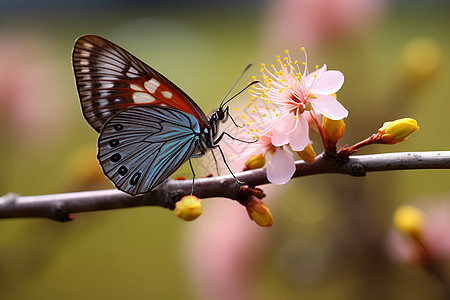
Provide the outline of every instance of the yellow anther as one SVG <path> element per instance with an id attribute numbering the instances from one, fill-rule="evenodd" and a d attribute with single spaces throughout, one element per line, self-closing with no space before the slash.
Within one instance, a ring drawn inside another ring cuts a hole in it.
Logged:
<path id="1" fill-rule="evenodd" d="M 273 64 L 271 64 L 271 67 L 274 68 L 276 66 Z"/>
<path id="2" fill-rule="evenodd" d="M 289 52 L 289 50 L 285 50 L 285 53 L 288 54 Z"/>
<path id="3" fill-rule="evenodd" d="M 316 65 L 315 68 L 318 69 L 319 69 L 319 65 Z"/>
<path id="4" fill-rule="evenodd" d="M 263 63 L 260 65 L 264 68 L 265 67 L 265 63 Z"/>
<path id="5" fill-rule="evenodd" d="M 303 47 L 302 46 L 300 50 L 302 51 L 305 51 L 305 48 Z"/>
<path id="6" fill-rule="evenodd" d="M 306 62 L 302 62 L 302 65 L 306 65 Z"/>

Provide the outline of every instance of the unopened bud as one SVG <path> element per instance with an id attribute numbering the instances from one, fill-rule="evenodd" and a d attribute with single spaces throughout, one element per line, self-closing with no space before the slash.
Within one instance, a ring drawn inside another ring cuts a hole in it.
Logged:
<path id="1" fill-rule="evenodd" d="M 415 239 L 418 239 L 422 231 L 424 223 L 424 216 L 421 210 L 413 206 L 409 205 L 402 205 L 395 210 L 393 218 L 393 222 L 395 227 L 402 232 L 405 233 Z"/>
<path id="2" fill-rule="evenodd" d="M 328 145 L 333 146 L 331 145 L 335 146 L 340 138 L 342 138 L 343 135 L 345 130 L 345 124 L 343 120 L 344 119 L 337 120 L 333 120 L 323 116 L 322 127 L 324 131 L 326 139 Z"/>
<path id="3" fill-rule="evenodd" d="M 250 157 L 245 164 L 244 170 L 249 170 L 261 168 L 264 166 L 266 161 L 265 156 L 264 156 L 261 154 L 257 154 Z"/>
<path id="4" fill-rule="evenodd" d="M 311 163 L 315 161 L 316 154 L 311 144 L 309 142 L 308 145 L 301 151 L 297 151 L 297 153 L 300 157 L 302 159 L 306 162 L 309 163 Z"/>
<path id="5" fill-rule="evenodd" d="M 199 217 L 202 213 L 202 206 L 201 204 L 202 200 L 192 195 L 191 195 L 183 197 L 180 201 L 176 202 L 175 212 L 178 217 L 186 221 L 190 221 L 194 220 Z"/>
<path id="6" fill-rule="evenodd" d="M 386 144 L 394 144 L 405 140 L 413 133 L 419 129 L 418 125 L 416 120 L 409 118 L 404 118 L 389 122 L 385 122 L 382 127 L 377 131 L 381 136 L 381 140 Z"/>
<path id="7" fill-rule="evenodd" d="M 265 227 L 269 227 L 273 225 L 273 219 L 270 211 L 268 207 L 259 199 L 255 197 L 252 197 L 249 201 L 246 206 L 247 211 L 250 218 L 252 220 L 260 226 Z"/>

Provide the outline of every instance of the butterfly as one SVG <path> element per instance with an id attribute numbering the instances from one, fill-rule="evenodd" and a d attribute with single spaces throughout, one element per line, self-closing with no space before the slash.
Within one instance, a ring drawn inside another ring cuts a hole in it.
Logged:
<path id="1" fill-rule="evenodd" d="M 88 123 L 99 133 L 97 157 L 104 173 L 118 189 L 133 196 L 148 193 L 162 183 L 183 164 L 191 158 L 203 156 L 208 149 L 218 148 L 230 172 L 223 153 L 218 143 L 227 132 L 218 133 L 218 125 L 220 121 L 224 122 L 228 117 L 228 107 L 224 107 L 227 102 L 222 101 L 218 109 L 208 118 L 200 108 L 190 97 L 167 78 L 119 46 L 104 38 L 94 35 L 83 35 L 76 40 L 72 53 L 72 63 L 79 97 L 83 114 Z"/>

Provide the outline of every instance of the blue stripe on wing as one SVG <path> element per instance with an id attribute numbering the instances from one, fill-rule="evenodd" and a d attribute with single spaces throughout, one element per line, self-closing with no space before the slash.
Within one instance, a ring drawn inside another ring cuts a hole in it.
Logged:
<path id="1" fill-rule="evenodd" d="M 174 172 L 196 152 L 199 144 L 200 125 L 195 117 L 180 110 L 151 106 L 135 106 L 122 111 L 110 119 L 102 129 L 98 142 L 98 158 L 105 174 L 115 185 L 119 189 L 131 195 L 146 194 L 160 184 Z"/>

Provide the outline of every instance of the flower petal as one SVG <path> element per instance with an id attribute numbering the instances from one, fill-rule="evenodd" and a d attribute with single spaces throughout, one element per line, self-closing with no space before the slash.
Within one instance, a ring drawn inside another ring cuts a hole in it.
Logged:
<path id="1" fill-rule="evenodd" d="M 317 99 L 309 99 L 310 102 L 315 110 L 321 113 L 328 118 L 334 120 L 339 120 L 348 116 L 348 112 L 347 109 L 331 95 L 317 95 Z"/>
<path id="2" fill-rule="evenodd" d="M 313 72 L 308 74 L 304 79 L 308 87 L 309 85 L 309 84 L 315 80 L 315 78 L 314 76 L 317 75 L 319 75 L 315 77 L 321 77 L 327 70 L 327 66 L 325 63 L 320 69 L 316 70 Z"/>
<path id="3" fill-rule="evenodd" d="M 316 95 L 329 95 L 337 92 L 342 86 L 344 82 L 344 75 L 339 71 L 334 70 L 330 71 L 322 71 L 323 68 L 319 69 L 319 70 L 312 73 L 305 78 L 305 82 L 306 86 L 311 88 L 311 92 Z M 314 77 L 317 73 L 317 77 L 315 79 Z"/>
<path id="4" fill-rule="evenodd" d="M 267 177 L 269 181 L 275 184 L 283 184 L 289 181 L 295 171 L 295 167 L 293 155 L 289 152 L 281 148 L 277 148 L 275 152 L 267 164 Z"/>
<path id="5" fill-rule="evenodd" d="M 295 124 L 294 114 L 289 112 L 279 116 L 279 120 L 276 125 L 272 128 L 271 133 L 272 131 L 272 144 L 276 146 L 281 146 L 288 143 L 289 141 L 288 137 L 288 133 L 294 128 Z"/>
<path id="6" fill-rule="evenodd" d="M 308 123 L 305 118 L 301 115 L 299 115 L 298 118 L 297 122 L 298 122 L 296 127 L 293 131 L 288 134 L 289 142 L 290 145 L 293 151 L 302 151 L 308 145 L 309 141 L 309 128 Z"/>

